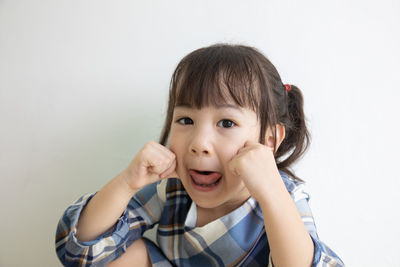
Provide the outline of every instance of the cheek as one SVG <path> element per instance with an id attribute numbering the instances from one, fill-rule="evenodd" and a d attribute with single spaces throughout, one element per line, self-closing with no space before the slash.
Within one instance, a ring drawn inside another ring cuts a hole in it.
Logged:
<path id="1" fill-rule="evenodd" d="M 239 149 L 243 148 L 245 143 L 249 140 L 248 136 L 246 136 L 242 134 L 236 134 L 238 135 L 234 135 L 229 138 L 228 138 L 222 142 L 221 141 L 221 146 L 225 148 L 224 149 L 226 152 L 226 154 L 230 154 L 232 156 L 236 155 Z"/>
<path id="2" fill-rule="evenodd" d="M 250 132 L 244 132 L 233 135 L 224 142 L 221 142 L 222 151 L 224 159 L 224 161 L 228 163 L 231 160 L 238 154 L 239 150 L 243 148 L 246 142 L 249 141 L 258 142 L 258 136 L 259 136 L 258 132 L 252 131 L 248 131 Z"/>
<path id="3" fill-rule="evenodd" d="M 175 154 L 176 158 L 176 160 L 177 160 L 179 164 L 183 156 L 183 154 L 182 149 L 178 142 L 170 142 L 169 146 L 169 150 L 173 152 Z"/>
<path id="4" fill-rule="evenodd" d="M 172 127 L 169 136 L 169 149 L 173 152 L 175 153 L 176 148 L 177 150 L 177 145 L 180 144 L 176 141 L 178 140 L 177 136 L 175 132 Z"/>
<path id="5" fill-rule="evenodd" d="M 222 162 L 225 162 L 225 165 L 228 165 L 231 160 L 237 155 L 239 150 L 242 148 L 243 148 L 244 144 L 246 141 L 242 140 L 236 140 L 238 141 L 233 141 L 225 143 L 221 143 L 221 158 Z"/>
<path id="6" fill-rule="evenodd" d="M 171 132 L 169 140 L 169 149 L 175 154 L 177 162 L 177 165 L 178 169 L 182 166 L 185 149 L 185 145 L 182 139 L 178 138 L 180 137 L 178 136 L 172 132 Z"/>

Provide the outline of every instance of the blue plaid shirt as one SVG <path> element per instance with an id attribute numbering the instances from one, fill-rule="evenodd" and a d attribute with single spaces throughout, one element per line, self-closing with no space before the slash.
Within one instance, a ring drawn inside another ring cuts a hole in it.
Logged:
<path id="1" fill-rule="evenodd" d="M 117 258 L 126 251 L 127 247 L 142 236 L 146 230 L 158 225 L 156 243 L 145 239 L 146 246 L 153 266 L 272 266 L 268 242 L 264 227 L 264 221 L 261 209 L 256 200 L 251 197 L 240 207 L 228 214 L 202 227 L 196 227 L 196 206 L 187 193 L 179 179 L 169 178 L 147 186 L 136 193 L 114 227 L 91 242 L 79 242 L 75 236 L 77 222 L 81 211 L 94 194 L 87 194 L 79 199 L 65 211 L 57 227 L 56 240 L 56 248 L 57 254 L 62 263 L 67 266 L 104 266 L 109 262 Z M 345 266 L 339 257 L 318 238 L 314 220 L 308 202 L 309 196 L 304 190 L 304 183 L 290 178 L 284 172 L 279 171 L 287 189 L 295 203 L 305 225 L 314 243 L 315 248 L 313 266 Z"/>

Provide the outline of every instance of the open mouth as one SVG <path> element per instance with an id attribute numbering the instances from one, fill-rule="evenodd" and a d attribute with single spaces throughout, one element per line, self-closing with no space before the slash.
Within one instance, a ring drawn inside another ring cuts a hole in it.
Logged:
<path id="1" fill-rule="evenodd" d="M 212 173 L 211 171 L 196 171 L 199 173 L 203 175 L 208 175 Z"/>
<path id="2" fill-rule="evenodd" d="M 222 178 L 222 177 L 221 173 L 212 171 L 188 170 L 191 177 L 191 179 L 195 187 L 203 191 L 206 191 L 214 189 L 220 182 Z"/>

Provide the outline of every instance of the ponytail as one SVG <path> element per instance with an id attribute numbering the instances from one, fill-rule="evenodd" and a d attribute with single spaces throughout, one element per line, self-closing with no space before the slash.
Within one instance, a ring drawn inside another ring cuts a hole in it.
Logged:
<path id="1" fill-rule="evenodd" d="M 311 137 L 306 125 L 306 119 L 304 113 L 304 103 L 303 96 L 299 88 L 291 84 L 291 90 L 287 94 L 287 113 L 280 119 L 285 127 L 285 137 L 275 154 L 275 159 L 277 163 L 278 169 L 284 171 L 294 178 L 301 181 L 302 180 L 289 170 L 289 166 L 291 165 L 302 157 L 308 148 L 311 142 Z M 290 152 L 288 157 L 282 161 L 278 159 L 283 156 Z"/>

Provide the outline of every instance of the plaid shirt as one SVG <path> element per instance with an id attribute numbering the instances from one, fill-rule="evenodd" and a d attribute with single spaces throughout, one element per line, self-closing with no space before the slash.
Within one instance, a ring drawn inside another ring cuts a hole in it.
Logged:
<path id="1" fill-rule="evenodd" d="M 251 197 L 240 207 L 228 214 L 202 227 L 196 227 L 196 206 L 187 193 L 179 179 L 172 178 L 162 180 L 157 183 L 149 185 L 137 192 L 114 227 L 91 242 L 79 242 L 75 235 L 77 222 L 81 211 L 94 194 L 85 195 L 79 199 L 65 211 L 57 227 L 56 240 L 56 248 L 57 254 L 62 263 L 67 266 L 104 266 L 124 253 L 128 246 L 141 237 L 145 231 L 158 225 L 157 234 L 157 245 L 149 240 L 145 241 L 153 266 L 271 266 L 269 245 L 264 227 L 264 221 L 261 209 L 256 200 Z M 290 178 L 284 172 L 279 171 L 287 189 L 295 203 L 305 225 L 314 243 L 315 248 L 313 266 L 345 266 L 339 257 L 323 243 L 319 240 L 314 222 L 308 202 L 309 196 L 304 190 L 304 183 Z"/>

